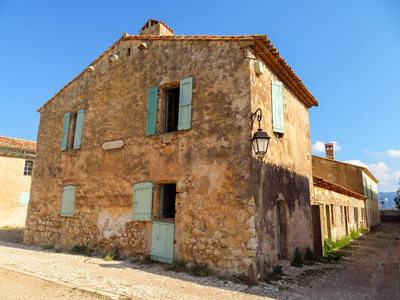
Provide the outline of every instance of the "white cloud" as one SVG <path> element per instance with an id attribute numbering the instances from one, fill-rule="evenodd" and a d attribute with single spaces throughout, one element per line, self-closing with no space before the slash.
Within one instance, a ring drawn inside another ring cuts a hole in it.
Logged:
<path id="1" fill-rule="evenodd" d="M 322 142 L 317 141 L 313 146 L 312 144 L 312 151 L 315 152 L 325 152 L 325 144 L 326 143 Z"/>
<path id="2" fill-rule="evenodd" d="M 325 152 L 325 142 L 317 141 L 316 142 L 316 143 L 312 145 L 312 152 L 317 153 Z M 334 144 L 334 151 L 339 151 L 343 148 L 335 141 L 334 141 L 329 142 Z"/>
<path id="3" fill-rule="evenodd" d="M 388 156 L 395 157 L 400 157 L 400 150 L 387 150 L 387 153 L 390 155 Z"/>
<path id="4" fill-rule="evenodd" d="M 345 163 L 348 163 L 364 167 L 368 169 L 374 176 L 379 182 L 378 187 L 378 192 L 394 192 L 398 189 L 399 185 L 400 171 L 392 171 L 385 163 L 381 162 L 374 164 L 367 165 L 359 160 L 349 160 Z"/>
<path id="5" fill-rule="evenodd" d="M 368 168 L 368 165 L 364 163 L 359 160 L 349 160 L 344 162 L 347 163 L 363 167 Z"/>
<path id="6" fill-rule="evenodd" d="M 334 149 L 335 151 L 339 151 L 343 148 L 337 143 L 339 142 L 333 141 L 329 142 L 334 144 Z"/>

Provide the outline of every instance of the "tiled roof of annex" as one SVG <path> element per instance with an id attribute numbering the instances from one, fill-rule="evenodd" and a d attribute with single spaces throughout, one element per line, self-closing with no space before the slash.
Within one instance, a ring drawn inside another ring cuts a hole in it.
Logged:
<path id="1" fill-rule="evenodd" d="M 315 176 L 313 176 L 314 187 L 315 186 L 321 187 L 323 188 L 337 192 L 348 196 L 356 198 L 362 200 L 366 200 L 367 198 L 365 196 L 355 192 L 340 185 L 336 184 L 321 177 Z"/>
<path id="2" fill-rule="evenodd" d="M 20 139 L 2 136 L 0 136 L 0 148 L 7 149 L 20 150 L 29 152 L 34 153 L 36 152 L 36 147 L 37 143 L 33 141 L 31 141 Z"/>
<path id="3" fill-rule="evenodd" d="M 318 102 L 316 99 L 306 87 L 297 75 L 280 55 L 279 53 L 269 40 L 266 35 L 244 35 L 240 36 L 234 35 L 229 36 L 217 35 L 141 35 L 129 35 L 124 33 L 122 37 L 92 62 L 89 66 L 92 66 L 103 57 L 109 53 L 116 45 L 122 41 L 137 40 L 150 41 L 189 41 L 193 42 L 200 41 L 214 41 L 237 42 L 246 42 L 246 45 L 241 48 L 251 48 L 271 69 L 289 89 L 293 92 L 306 107 L 318 106 Z M 37 110 L 39 111 L 50 102 L 67 87 L 81 76 L 89 70 L 85 69 L 59 91 Z"/>

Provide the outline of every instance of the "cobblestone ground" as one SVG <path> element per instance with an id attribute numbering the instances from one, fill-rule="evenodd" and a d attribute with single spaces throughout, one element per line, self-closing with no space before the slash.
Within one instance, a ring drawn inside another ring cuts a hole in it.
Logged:
<path id="1" fill-rule="evenodd" d="M 317 264 L 300 268 L 290 267 L 286 272 L 288 276 L 284 276 L 282 280 L 250 286 L 212 277 L 198 278 L 183 272 L 179 273 L 165 270 L 165 266 L 161 264 L 149 265 L 129 262 L 128 260 L 108 262 L 99 257 L 89 257 L 64 253 L 57 253 L 53 250 L 44 250 L 40 247 L 21 245 L 22 230 L 0 229 L 0 267 L 9 270 L 29 275 L 68 287 L 97 293 L 111 299 L 260 299 L 400 299 L 400 275 L 399 271 L 400 251 L 400 225 L 383 225 L 373 234 L 365 235 L 346 248 L 347 256 L 337 264 Z"/>

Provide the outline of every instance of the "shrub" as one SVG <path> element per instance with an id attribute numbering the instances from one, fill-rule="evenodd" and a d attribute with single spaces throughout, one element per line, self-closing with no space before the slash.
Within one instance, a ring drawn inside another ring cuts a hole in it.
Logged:
<path id="1" fill-rule="evenodd" d="M 51 250 L 55 248 L 56 247 L 52 244 L 48 244 L 43 246 L 43 250 Z"/>
<path id="2" fill-rule="evenodd" d="M 174 263 L 168 266 L 167 269 L 168 270 L 177 272 L 186 271 L 187 269 L 187 262 L 183 260 L 177 259 Z"/>
<path id="3" fill-rule="evenodd" d="M 190 271 L 194 276 L 201 277 L 205 277 L 209 275 L 210 275 L 211 271 L 206 264 L 195 262 L 195 263 L 192 267 L 191 265 Z"/>
<path id="4" fill-rule="evenodd" d="M 350 235 L 352 239 L 356 239 L 359 238 L 360 234 L 356 230 L 352 229 L 350 232 Z"/>
<path id="5" fill-rule="evenodd" d="M 307 247 L 306 254 L 305 252 L 304 258 L 305 260 L 314 262 L 319 261 L 320 261 L 320 258 L 309 248 L 311 247 Z"/>
<path id="6" fill-rule="evenodd" d="M 299 250 L 298 247 L 296 247 L 294 261 L 293 259 L 292 266 L 297 267 L 301 267 L 303 264 L 303 259 L 302 255 Z"/>
<path id="7" fill-rule="evenodd" d="M 88 244 L 84 244 L 84 243 L 81 245 L 75 245 L 70 251 L 70 253 L 77 254 L 82 254 L 90 257 L 92 255 L 93 251 L 89 246 Z"/>
<path id="8" fill-rule="evenodd" d="M 369 233 L 369 228 L 367 228 L 361 227 L 359 230 L 360 233 L 364 235 Z"/>
<path id="9" fill-rule="evenodd" d="M 109 253 L 104 257 L 106 261 L 108 261 L 119 260 L 120 256 L 120 254 L 118 250 L 116 248 L 115 250 Z"/>

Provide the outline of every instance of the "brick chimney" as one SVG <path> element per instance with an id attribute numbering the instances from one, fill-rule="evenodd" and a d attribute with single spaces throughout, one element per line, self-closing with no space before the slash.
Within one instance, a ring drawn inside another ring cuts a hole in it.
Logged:
<path id="1" fill-rule="evenodd" d="M 167 25 L 163 22 L 154 20 L 153 19 L 149 19 L 147 23 L 143 26 L 141 30 L 139 31 L 141 36 L 146 35 L 174 35 L 174 31 Z"/>
<path id="2" fill-rule="evenodd" d="M 325 146 L 326 154 L 326 158 L 333 159 L 334 159 L 334 144 L 332 143 L 326 143 Z"/>

